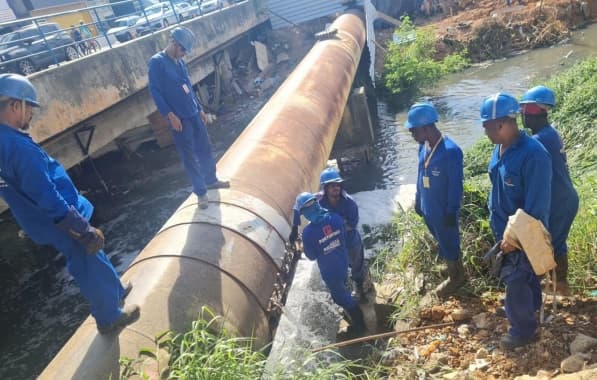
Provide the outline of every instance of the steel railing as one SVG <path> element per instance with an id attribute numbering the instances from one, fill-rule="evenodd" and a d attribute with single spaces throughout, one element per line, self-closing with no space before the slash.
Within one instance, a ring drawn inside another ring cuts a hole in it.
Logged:
<path id="1" fill-rule="evenodd" d="M 88 7 L 0 23 L 0 29 L 14 29 L 0 37 L 0 72 L 17 72 L 27 75 L 31 73 L 24 70 L 26 64 L 30 65 L 29 70 L 37 71 L 53 64 L 58 66 L 65 61 L 75 59 L 90 53 L 91 47 L 102 49 L 111 48 L 118 39 L 117 34 L 128 32 L 134 38 L 139 35 L 152 34 L 161 29 L 173 24 L 178 24 L 190 18 L 202 15 L 200 0 L 164 0 L 160 1 L 152 0 L 125 0 L 107 4 Z M 63 16 L 76 15 L 86 13 L 94 21 L 64 28 L 58 22 L 51 20 Z M 116 20 L 137 15 L 136 24 L 128 26 L 123 30 L 115 32 L 109 32 Z M 166 5 L 170 7 L 163 17 L 156 17 L 146 12 L 147 8 L 159 4 Z M 114 10 L 120 7 L 135 9 L 131 12 L 121 13 L 116 17 Z M 9 40 L 7 36 L 17 33 L 26 33 L 26 37 Z M 50 24 L 59 24 L 59 29 L 48 32 L 44 26 Z M 91 36 L 83 36 L 81 31 L 84 26 L 91 32 Z M 81 39 L 75 40 L 75 30 L 79 32 Z M 73 57 L 73 52 L 69 47 L 74 49 L 77 55 Z M 223 6 L 220 0 L 218 10 Z M 96 29 L 96 36 L 92 33 Z"/>

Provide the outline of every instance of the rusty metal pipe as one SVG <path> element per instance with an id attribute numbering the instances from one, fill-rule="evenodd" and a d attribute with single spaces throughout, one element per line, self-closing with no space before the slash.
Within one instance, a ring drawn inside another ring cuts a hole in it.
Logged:
<path id="1" fill-rule="evenodd" d="M 339 17 L 331 26 L 338 31 L 334 37 L 317 43 L 240 136 L 218 163 L 218 174 L 231 179 L 231 190 L 209 191 L 210 205 L 206 210 L 199 210 L 194 194 L 185 201 L 144 249 L 123 275 L 124 281 L 132 281 L 134 287 L 126 302 L 141 305 L 141 318 L 116 336 L 97 335 L 95 323 L 91 317 L 85 321 L 41 374 L 40 379 L 94 379 L 119 378 L 119 357 L 136 357 L 141 347 L 153 347 L 155 336 L 168 329 L 180 332 L 188 330 L 192 321 L 198 318 L 202 306 L 207 305 L 226 318 L 228 329 L 239 336 L 254 336 L 258 347 L 271 342 L 272 334 L 267 309 L 277 275 L 284 260 L 285 238 L 290 232 L 289 221 L 295 196 L 301 191 L 317 189 L 318 175 L 328 159 L 342 116 L 365 42 L 365 27 L 361 14 L 349 13 Z"/>

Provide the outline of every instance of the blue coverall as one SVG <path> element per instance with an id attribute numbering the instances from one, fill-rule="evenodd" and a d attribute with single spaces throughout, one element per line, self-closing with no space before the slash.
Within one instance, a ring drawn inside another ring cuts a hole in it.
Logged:
<path id="1" fill-rule="evenodd" d="M 566 161 L 566 155 L 563 146 L 562 140 L 558 132 L 549 124 L 532 137 L 542 144 L 551 156 L 552 164 L 551 201 L 551 206 L 549 220 L 549 231 L 552 237 L 552 243 L 555 256 L 565 256 L 568 252 L 566 241 L 579 206 L 579 200 L 578 195 L 572 183 Z"/>
<path id="2" fill-rule="evenodd" d="M 445 135 L 433 153 L 425 170 L 425 163 L 431 152 L 422 143 L 419 149 L 419 161 L 417 182 L 416 205 L 421 211 L 428 229 L 438 243 L 439 249 L 439 256 L 447 260 L 454 261 L 460 258 L 460 239 L 458 221 L 463 192 L 463 153 L 456 143 Z M 456 226 L 445 226 L 445 219 L 448 214 L 453 214 L 456 218 Z M 424 177 L 429 177 L 429 187 L 424 187 Z"/>
<path id="3" fill-rule="evenodd" d="M 492 185 L 488 201 L 490 213 L 490 222 L 496 241 L 502 240 L 509 216 L 514 215 L 517 209 L 521 209 L 531 216 L 541 221 L 545 227 L 548 227 L 551 193 L 552 166 L 549 154 L 542 145 L 522 131 L 518 139 L 499 157 L 499 144 L 494 149 L 488 169 Z M 541 304 L 541 291 L 540 284 L 525 254 L 519 250 L 505 255 L 500 275 L 501 280 L 506 284 L 505 310 L 511 327 L 509 332 L 511 336 L 527 339 L 534 335 L 537 327 L 534 311 L 539 309 Z"/>
<path id="4" fill-rule="evenodd" d="M 65 232 L 57 228 L 54 224 L 66 216 L 70 206 L 74 206 L 83 217 L 89 220 L 93 212 L 93 206 L 87 199 L 79 194 L 64 168 L 27 135 L 8 126 L 0 125 L 0 195 L 5 200 L 18 223 L 28 236 L 36 243 L 42 245 L 51 245 L 66 257 L 67 267 L 91 308 L 91 312 L 99 326 L 107 326 L 116 321 L 121 313 L 119 304 L 124 295 L 124 290 L 113 266 L 102 250 L 93 255 L 87 254 L 85 247 L 73 239 Z"/>
<path id="5" fill-rule="evenodd" d="M 320 206 L 340 216 L 345 222 L 345 226 L 350 226 L 352 230 L 346 231 L 346 244 L 348 252 L 349 265 L 351 269 L 351 278 L 356 282 L 362 281 L 366 270 L 364 263 L 364 250 L 361 237 L 358 228 L 359 217 L 357 204 L 351 196 L 343 190 L 335 208 L 331 207 L 329 202 L 323 191 L 316 194 Z M 293 209 L 293 226 L 299 226 L 301 222 L 299 210 Z"/>
<path id="6" fill-rule="evenodd" d="M 348 265 L 348 255 L 345 240 L 345 230 L 343 218 L 334 213 L 328 212 L 324 210 L 324 215 L 316 222 L 311 222 L 302 230 L 302 238 L 304 253 L 311 260 L 317 260 L 318 266 L 323 280 L 330 291 L 332 298 L 336 304 L 346 309 L 351 309 L 357 305 L 356 301 L 352 296 L 346 285 Z"/>
<path id="7" fill-rule="evenodd" d="M 148 64 L 149 89 L 158 110 L 165 117 L 172 111 L 182 122 L 182 131 L 175 131 L 171 126 L 170 131 L 186 172 L 192 184 L 193 190 L 197 195 L 204 195 L 207 191 L 206 186 L 217 181 L 215 161 L 212 154 L 211 145 L 206 128 L 199 115 L 201 108 L 194 94 L 191 81 L 185 64 L 182 60 L 174 61 L 164 52 L 159 52 L 152 57 Z"/>

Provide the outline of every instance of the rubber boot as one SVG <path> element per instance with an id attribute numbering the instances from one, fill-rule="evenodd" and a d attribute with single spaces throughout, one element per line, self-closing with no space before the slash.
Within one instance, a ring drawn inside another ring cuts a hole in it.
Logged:
<path id="1" fill-rule="evenodd" d="M 369 294 L 374 290 L 374 286 L 371 280 L 370 273 L 368 269 L 366 269 L 363 278 L 356 281 L 354 281 L 355 291 L 352 295 L 359 303 L 363 304 L 368 302 Z"/>
<path id="2" fill-rule="evenodd" d="M 356 337 L 362 335 L 366 331 L 366 327 L 363 313 L 360 307 L 357 305 L 347 310 L 346 311 L 351 319 L 351 323 L 347 330 L 347 335 L 350 337 Z"/>
<path id="3" fill-rule="evenodd" d="M 103 335 L 110 334 L 117 332 L 123 328 L 139 319 L 140 315 L 140 310 L 139 306 L 135 305 L 128 305 L 123 308 L 121 314 L 117 320 L 110 325 L 104 326 L 97 326 L 98 332 Z"/>
<path id="4" fill-rule="evenodd" d="M 570 296 L 571 293 L 568 281 L 568 255 L 566 254 L 560 256 L 556 256 L 555 259 L 557 265 L 556 270 L 556 293 L 563 296 Z"/>
<path id="5" fill-rule="evenodd" d="M 465 275 L 463 265 L 461 259 L 456 260 L 446 260 L 448 268 L 448 279 L 441 283 L 435 290 L 435 292 L 439 298 L 446 298 L 449 296 L 454 294 L 465 282 Z"/>

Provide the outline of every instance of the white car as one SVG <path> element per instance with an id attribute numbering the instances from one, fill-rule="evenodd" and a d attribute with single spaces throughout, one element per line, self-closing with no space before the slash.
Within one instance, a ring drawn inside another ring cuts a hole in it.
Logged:
<path id="1" fill-rule="evenodd" d="M 203 0 L 200 5 L 201 14 L 203 14 L 211 12 L 216 10 L 222 8 L 222 1 L 220 0 Z"/>
<path id="2" fill-rule="evenodd" d="M 141 14 L 139 19 L 136 23 L 136 30 L 138 35 L 144 35 L 156 30 L 167 27 L 178 22 L 181 14 L 184 18 L 188 18 L 185 14 L 185 10 L 181 3 L 174 4 L 175 10 L 173 10 L 170 3 L 163 2 L 146 8 L 144 10 Z M 188 3 L 186 9 L 193 8 Z"/>
<path id="3" fill-rule="evenodd" d="M 113 36 L 120 42 L 125 42 L 131 40 L 136 37 L 137 34 L 135 28 L 137 22 L 139 18 L 138 16 L 129 16 L 116 19 L 113 23 L 113 27 L 109 29 L 107 33 L 109 37 Z"/>

